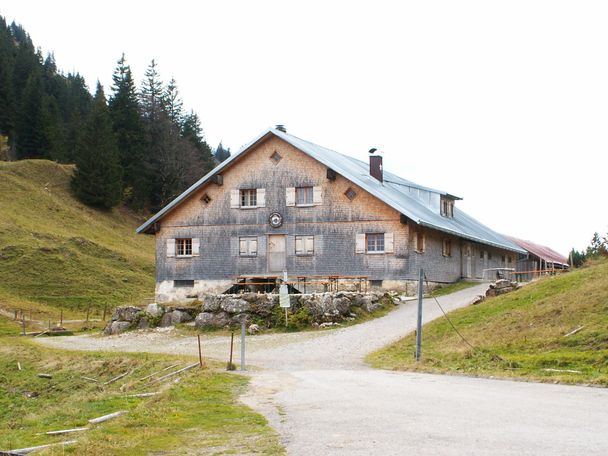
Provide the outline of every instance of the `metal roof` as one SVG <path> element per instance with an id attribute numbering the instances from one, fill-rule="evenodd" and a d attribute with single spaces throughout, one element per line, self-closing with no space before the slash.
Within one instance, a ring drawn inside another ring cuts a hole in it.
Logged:
<path id="1" fill-rule="evenodd" d="M 560 264 L 561 265 L 568 265 L 569 263 L 567 258 L 552 249 L 548 247 L 537 244 L 530 241 L 520 239 L 505 235 L 504 237 L 510 240 L 528 252 L 534 255 L 547 262 Z"/>
<path id="2" fill-rule="evenodd" d="M 271 135 L 278 137 L 330 168 L 418 224 L 477 242 L 521 253 L 526 252 L 509 240 L 469 216 L 457 208 L 454 208 L 454 218 L 443 217 L 419 200 L 409 194 L 411 188 L 441 195 L 454 199 L 460 199 L 448 193 L 419 185 L 384 170 L 384 182 L 381 182 L 369 175 L 368 163 L 364 162 L 304 140 L 274 128 L 269 128 L 240 150 L 208 173 L 160 211 L 137 229 L 138 234 L 144 232 L 214 176 L 235 162 L 248 151 Z"/>

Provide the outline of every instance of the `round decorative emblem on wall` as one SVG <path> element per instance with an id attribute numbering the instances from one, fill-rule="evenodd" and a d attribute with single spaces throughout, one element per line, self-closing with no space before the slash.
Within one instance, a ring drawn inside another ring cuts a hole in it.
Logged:
<path id="1" fill-rule="evenodd" d="M 280 227 L 282 225 L 283 221 L 283 217 L 280 213 L 276 212 L 274 212 L 270 214 L 269 219 L 269 223 L 271 227 L 276 228 Z"/>

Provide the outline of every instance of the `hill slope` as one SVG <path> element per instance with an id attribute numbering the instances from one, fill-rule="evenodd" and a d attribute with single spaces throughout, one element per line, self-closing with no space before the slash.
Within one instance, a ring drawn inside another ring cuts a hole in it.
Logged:
<path id="1" fill-rule="evenodd" d="M 415 339 L 412 335 L 369 356 L 368 361 L 375 367 L 399 370 L 413 370 L 527 378 L 544 381 L 560 381 L 572 383 L 590 383 L 608 385 L 608 260 L 602 260 L 561 276 L 546 278 L 509 294 L 489 299 L 478 305 L 450 312 L 450 319 L 463 335 L 476 349 L 472 349 L 463 342 L 443 317 L 425 326 L 423 330 L 423 359 L 417 364 L 413 359 Z M 569 336 L 565 336 L 579 327 L 583 328 Z"/>
<path id="2" fill-rule="evenodd" d="M 152 237 L 136 235 L 134 229 L 142 221 L 124 208 L 106 212 L 87 207 L 74 198 L 68 186 L 73 167 L 43 160 L 25 160 L 17 162 L 0 162 L 0 307 L 6 309 L 21 308 L 55 312 L 60 306 L 69 314 L 79 314 L 89 303 L 98 309 L 107 304 L 111 306 L 131 302 L 140 302 L 144 297 L 154 295 L 154 242 Z"/>

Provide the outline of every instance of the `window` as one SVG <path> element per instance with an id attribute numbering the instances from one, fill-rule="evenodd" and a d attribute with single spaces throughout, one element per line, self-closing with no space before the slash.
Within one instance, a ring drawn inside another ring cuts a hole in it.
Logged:
<path id="1" fill-rule="evenodd" d="M 174 287 L 181 287 L 190 288 L 194 286 L 194 280 L 174 280 Z"/>
<path id="2" fill-rule="evenodd" d="M 366 234 L 366 252 L 375 252 L 384 253 L 384 233 L 373 233 L 371 234 Z"/>
<path id="3" fill-rule="evenodd" d="M 313 205 L 313 187 L 296 187 L 296 206 L 302 206 Z"/>
<path id="4" fill-rule="evenodd" d="M 371 281 L 370 279 L 370 286 L 373 287 L 382 287 L 383 283 L 383 280 L 376 280 L 372 279 Z"/>
<path id="5" fill-rule="evenodd" d="M 488 252 L 488 260 L 492 260 L 492 253 L 490 252 Z"/>
<path id="6" fill-rule="evenodd" d="M 257 237 L 239 237 L 239 256 L 257 256 Z"/>
<path id="7" fill-rule="evenodd" d="M 425 238 L 424 233 L 420 232 L 416 232 L 416 251 L 420 253 L 424 252 L 425 250 Z"/>
<path id="8" fill-rule="evenodd" d="M 440 201 L 441 211 L 441 215 L 445 217 L 453 218 L 453 214 L 454 202 L 453 200 L 447 198 L 441 197 Z"/>
<path id="9" fill-rule="evenodd" d="M 177 256 L 192 256 L 192 239 L 190 238 L 183 238 L 181 239 L 177 239 L 175 240 L 176 244 L 176 252 Z"/>
<path id="10" fill-rule="evenodd" d="M 442 254 L 446 257 L 450 257 L 451 255 L 451 240 L 449 239 L 443 239 Z"/>
<path id="11" fill-rule="evenodd" d="M 501 259 L 502 263 L 505 263 L 506 262 L 506 258 L 505 255 L 502 255 Z"/>
<path id="12" fill-rule="evenodd" d="M 256 207 L 257 203 L 257 189 L 247 189 L 245 190 L 240 190 L 240 207 Z"/>
<path id="13" fill-rule="evenodd" d="M 483 260 L 484 258 L 484 253 L 486 253 L 482 250 L 480 250 L 480 259 Z"/>
<path id="14" fill-rule="evenodd" d="M 306 235 L 308 236 L 301 236 L 297 235 L 295 238 L 295 255 L 314 255 L 314 236 Z"/>

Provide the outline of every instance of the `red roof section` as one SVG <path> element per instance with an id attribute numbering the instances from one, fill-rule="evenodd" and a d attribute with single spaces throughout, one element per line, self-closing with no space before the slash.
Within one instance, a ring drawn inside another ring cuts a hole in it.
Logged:
<path id="1" fill-rule="evenodd" d="M 568 265 L 568 259 L 557 252 L 548 247 L 537 244 L 530 241 L 520 239 L 505 235 L 506 239 L 507 238 L 523 249 L 544 260 L 548 262 L 555 263 L 560 263 L 564 265 Z"/>

